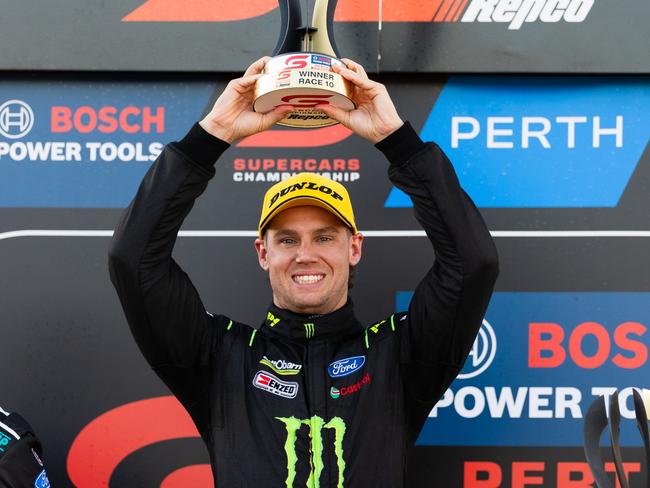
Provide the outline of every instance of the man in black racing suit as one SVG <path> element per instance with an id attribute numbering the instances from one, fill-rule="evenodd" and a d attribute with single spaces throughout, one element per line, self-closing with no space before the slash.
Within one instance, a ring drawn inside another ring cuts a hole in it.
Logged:
<path id="1" fill-rule="evenodd" d="M 286 106 L 264 115 L 251 111 L 252 89 L 268 58 L 262 58 L 248 68 L 243 77 L 230 82 L 208 115 L 179 142 L 168 144 L 150 169 L 117 228 L 109 257 L 110 273 L 136 341 L 147 361 L 189 412 L 208 448 L 216 487 L 398 488 L 404 486 L 407 448 L 413 445 L 428 414 L 463 366 L 483 318 L 498 272 L 496 249 L 478 210 L 460 187 L 452 165 L 437 145 L 423 142 L 409 124 L 401 121 L 384 86 L 369 79 L 360 64 L 344 59 L 347 68 L 335 69 L 355 86 L 356 109 L 348 112 L 324 105 L 321 109 L 376 145 L 389 160 L 389 179 L 412 198 L 417 218 L 433 245 L 436 260 L 415 290 L 408 312 L 397 313 L 365 326 L 356 319 L 348 293 L 348 272 L 361 257 L 362 235 L 334 211 L 304 202 L 275 214 L 256 241 L 260 265 L 268 271 L 274 299 L 264 322 L 257 328 L 206 311 L 191 281 L 171 257 L 178 229 L 215 172 L 214 163 L 233 140 L 267 129 L 283 117 Z M 407 257 L 386 256 L 398 261 Z"/>

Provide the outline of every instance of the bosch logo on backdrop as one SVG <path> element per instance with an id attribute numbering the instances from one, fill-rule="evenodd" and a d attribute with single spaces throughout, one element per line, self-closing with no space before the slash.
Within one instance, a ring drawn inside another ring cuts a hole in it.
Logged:
<path id="1" fill-rule="evenodd" d="M 497 349 L 497 342 L 496 335 L 492 327 L 488 321 L 484 319 L 473 345 L 468 358 L 462 371 L 457 377 L 459 379 L 468 379 L 476 377 L 485 371 L 492 363 L 495 357 Z"/>
<path id="2" fill-rule="evenodd" d="M 30 133 L 34 123 L 34 114 L 32 108 L 24 101 L 14 99 L 4 102 L 0 107 L 0 135 L 10 139 L 19 139 Z"/>
<path id="3" fill-rule="evenodd" d="M 111 106 L 94 107 L 90 106 L 71 107 L 65 106 L 53 106 L 50 111 L 51 117 L 51 123 L 50 128 L 52 133 L 67 133 L 73 130 L 83 134 L 91 133 L 95 131 L 106 134 L 110 134 L 120 131 L 128 134 L 145 133 L 165 133 L 165 108 L 161 106 L 155 107 L 144 106 L 146 107 L 129 106 L 122 108 Z"/>
<path id="4" fill-rule="evenodd" d="M 615 326 L 612 333 L 603 323 L 588 321 L 572 326 L 563 325 L 556 323 L 546 323 L 534 322 L 529 324 L 528 368 L 557 368 L 569 363 L 583 369 L 597 369 L 608 363 L 618 368 L 627 369 L 636 369 L 645 366 L 648 360 L 647 327 L 640 322 L 626 321 Z"/>
<path id="5" fill-rule="evenodd" d="M 648 143 L 650 122 L 650 81 L 642 78 L 631 78 L 614 83 L 612 79 L 506 77 L 496 81 L 491 78 L 451 77 L 435 102 L 420 134 L 423 140 L 434 141 L 445 151 L 455 168 L 462 186 L 478 206 L 492 208 L 549 208 L 616 207 Z M 412 203 L 404 193 L 394 188 L 385 203 L 386 207 L 411 207 Z"/>
<path id="6" fill-rule="evenodd" d="M 418 443 L 440 445 L 485 445 L 518 446 L 525 442 L 538 446 L 562 446 L 581 445 L 584 414 L 593 400 L 602 394 L 608 398 L 618 388 L 621 416 L 633 419 L 632 386 L 647 385 L 650 312 L 646 304 L 650 301 L 650 293 L 604 292 L 497 292 L 493 296 L 486 314 L 495 335 L 499 337 L 499 352 L 488 368 L 468 380 L 461 377 L 454 381 L 431 411 Z M 489 333 L 481 331 L 466 362 L 464 373 L 488 354 L 482 345 Z M 634 425 L 622 426 L 622 438 L 631 445 L 638 444 L 639 438 L 633 435 Z M 474 423 L 471 429 L 465 427 L 469 419 Z"/>
<path id="7" fill-rule="evenodd" d="M 202 112 L 205 101 L 214 90 L 214 84 L 194 82 L 175 83 L 75 82 L 46 81 L 34 83 L 5 82 L 0 87 L 0 207 L 45 208 L 120 208 L 128 204 L 152 161 L 159 155 L 167 141 L 180 139 Z M 174 117 L 167 117 L 172 103 Z M 21 100 L 17 100 L 16 93 L 21 93 Z"/>

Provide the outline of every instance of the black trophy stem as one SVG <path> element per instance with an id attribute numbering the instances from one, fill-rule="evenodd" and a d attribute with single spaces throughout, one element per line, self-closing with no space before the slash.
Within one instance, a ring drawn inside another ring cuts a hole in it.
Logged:
<path id="1" fill-rule="evenodd" d="M 334 37 L 334 14 L 338 0 L 315 0 L 314 9 L 311 24 L 302 25 L 302 18 L 300 0 L 278 0 L 281 14 L 281 28 L 279 38 L 272 55 L 276 56 L 282 54 L 299 51 L 308 52 L 315 52 L 336 57 L 340 57 Z"/>
<path id="2" fill-rule="evenodd" d="M 281 19 L 281 25 L 280 34 L 275 48 L 271 56 L 276 56 L 281 54 L 300 51 L 302 46 L 302 41 L 303 35 L 301 31 L 302 16 L 301 11 L 300 0 L 278 0 L 280 9 Z"/>

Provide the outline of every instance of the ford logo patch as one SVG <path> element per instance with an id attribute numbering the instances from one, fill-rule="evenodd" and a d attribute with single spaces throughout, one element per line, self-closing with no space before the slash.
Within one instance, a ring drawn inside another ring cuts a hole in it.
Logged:
<path id="1" fill-rule="evenodd" d="M 328 373 L 330 377 L 335 378 L 347 376 L 360 370 L 365 365 L 365 356 L 357 356 L 338 360 L 330 364 L 328 368 Z"/>

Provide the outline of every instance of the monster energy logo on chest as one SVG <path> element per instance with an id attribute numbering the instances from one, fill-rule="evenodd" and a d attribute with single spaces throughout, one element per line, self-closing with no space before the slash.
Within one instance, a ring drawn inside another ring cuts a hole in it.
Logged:
<path id="1" fill-rule="evenodd" d="M 304 323 L 306 338 L 309 339 L 313 337 L 315 332 L 315 324 L 313 323 Z"/>
<path id="2" fill-rule="evenodd" d="M 344 488 L 344 480 L 345 462 L 343 458 L 343 440 L 346 430 L 345 422 L 339 417 L 335 417 L 326 423 L 320 416 L 313 416 L 309 419 L 300 419 L 293 417 L 276 417 L 276 419 L 284 423 L 287 431 L 287 439 L 284 446 L 287 458 L 287 471 L 286 488 L 292 488 L 296 475 L 297 456 L 296 449 L 296 443 L 297 435 L 302 425 L 308 425 L 311 444 L 311 458 L 310 462 L 311 470 L 306 484 L 306 488 L 320 488 L 320 475 L 324 467 L 323 454 L 324 449 L 322 432 L 323 428 L 334 430 L 334 451 L 338 468 L 338 477 L 337 488 Z"/>

